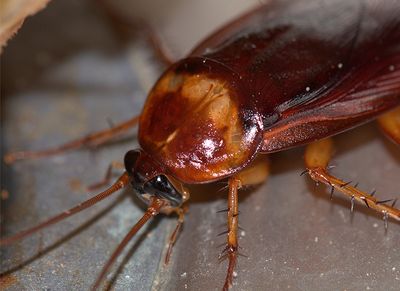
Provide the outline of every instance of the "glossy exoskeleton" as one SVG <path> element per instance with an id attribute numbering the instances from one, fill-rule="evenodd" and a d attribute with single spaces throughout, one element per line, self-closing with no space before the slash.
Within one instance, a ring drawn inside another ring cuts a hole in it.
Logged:
<path id="1" fill-rule="evenodd" d="M 363 0 L 355 1 L 335 0 L 285 1 L 281 0 L 267 3 L 231 22 L 204 40 L 185 58 L 171 65 L 159 79 L 150 92 L 139 119 L 139 141 L 141 149 L 128 152 L 125 157 L 126 173 L 108 190 L 95 197 L 88 203 L 27 231 L 2 240 L 3 244 L 9 243 L 87 207 L 130 183 L 141 199 L 149 204 L 148 210 L 119 246 L 105 267 L 94 287 L 98 287 L 109 267 L 132 236 L 149 218 L 160 212 L 178 213 L 180 220 L 171 240 L 172 246 L 183 219 L 182 204 L 190 198 L 184 184 L 208 183 L 229 178 L 227 247 L 221 255 L 229 258 L 228 271 L 224 286 L 225 291 L 231 284 L 237 256 L 238 203 L 237 192 L 243 186 L 262 182 L 269 173 L 260 155 L 279 151 L 309 143 L 306 154 L 307 173 L 316 181 L 322 182 L 350 197 L 353 204 L 356 200 L 382 213 L 386 222 L 388 217 L 400 220 L 400 211 L 387 201 L 381 201 L 330 175 L 327 167 L 332 151 L 330 137 L 379 117 L 382 128 L 396 142 L 400 144 L 400 2 L 396 0 Z M 90 143 L 98 139 L 106 139 L 137 123 L 135 118 L 113 129 L 98 133 L 56 149 L 41 152 L 25 152 L 12 154 L 6 157 L 7 161 L 51 154 Z"/>

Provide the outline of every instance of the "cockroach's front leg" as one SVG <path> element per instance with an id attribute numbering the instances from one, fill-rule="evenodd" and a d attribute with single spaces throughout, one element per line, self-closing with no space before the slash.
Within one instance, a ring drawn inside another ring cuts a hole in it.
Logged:
<path id="1" fill-rule="evenodd" d="M 165 265 L 168 265 L 172 252 L 173 246 L 174 246 L 181 229 L 183 225 L 184 219 L 184 215 L 188 208 L 182 207 L 175 210 L 175 211 L 178 216 L 178 218 L 176 226 L 169 239 L 169 242 L 167 252 L 165 258 L 165 262 L 164 260 Z"/>
<path id="2" fill-rule="evenodd" d="M 124 133 L 129 129 L 133 127 L 138 124 L 139 119 L 139 115 L 124 122 L 112 127 L 112 128 L 96 132 L 88 135 L 82 138 L 77 139 L 59 146 L 43 150 L 33 151 L 25 151 L 9 153 L 4 156 L 4 161 L 9 164 L 13 163 L 17 160 L 30 159 L 51 156 L 59 154 L 71 150 L 76 149 L 87 146 L 97 146 L 105 143 L 111 140 L 111 139 Z"/>
<path id="3" fill-rule="evenodd" d="M 378 122 L 380 126 L 387 136 L 388 136 L 396 143 L 400 145 L 400 107 L 397 107 L 396 109 L 385 114 L 378 118 Z"/>
<path id="4" fill-rule="evenodd" d="M 307 146 L 305 157 L 305 161 L 308 173 L 313 180 L 317 182 L 321 182 L 331 187 L 331 196 L 334 190 L 338 191 L 349 197 L 351 200 L 351 210 L 353 210 L 355 201 L 357 201 L 369 208 L 373 209 L 383 214 L 383 218 L 385 222 L 385 228 L 387 228 L 387 220 L 389 216 L 397 220 L 400 220 L 400 210 L 394 207 L 396 200 L 385 200 L 381 201 L 374 197 L 374 193 L 368 194 L 333 176 L 328 171 L 328 164 L 331 158 L 333 150 L 333 142 L 331 138 L 327 138 L 313 143 Z M 390 205 L 385 204 L 391 202 L 393 203 Z"/>
<path id="5" fill-rule="evenodd" d="M 239 228 L 238 223 L 239 212 L 238 207 L 238 190 L 247 185 L 254 185 L 262 183 L 267 179 L 269 172 L 269 167 L 267 159 L 267 156 L 263 155 L 258 157 L 252 164 L 241 172 L 229 179 L 228 209 L 227 222 L 228 229 L 227 236 L 227 245 L 219 257 L 223 258 L 227 257 L 229 260 L 228 269 L 223 290 L 226 291 L 232 285 L 233 275 L 236 264 L 238 251 L 238 242 L 237 233 Z"/>

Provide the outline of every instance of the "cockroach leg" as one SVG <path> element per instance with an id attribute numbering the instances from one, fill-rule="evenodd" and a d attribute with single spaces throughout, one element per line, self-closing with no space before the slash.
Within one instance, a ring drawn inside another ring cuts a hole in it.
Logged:
<path id="1" fill-rule="evenodd" d="M 105 175 L 103 179 L 103 180 L 100 181 L 90 185 L 87 188 L 88 191 L 93 191 L 102 187 L 109 185 L 112 175 L 113 169 L 124 169 L 124 164 L 120 162 L 116 161 L 113 161 L 108 167 Z"/>
<path id="2" fill-rule="evenodd" d="M 177 213 L 178 217 L 177 224 L 169 239 L 169 242 L 167 252 L 165 258 L 164 264 L 167 265 L 168 265 L 171 255 L 173 247 L 176 241 L 181 229 L 183 225 L 184 219 L 184 215 L 186 211 L 184 208 L 178 208 L 174 211 Z"/>
<path id="3" fill-rule="evenodd" d="M 269 164 L 268 155 L 260 154 L 256 158 L 250 165 L 238 173 L 237 172 L 236 177 L 240 182 L 239 188 L 246 186 L 253 185 L 257 185 L 262 183 L 266 181 L 269 175 Z"/>
<path id="4" fill-rule="evenodd" d="M 159 59 L 164 65 L 168 67 L 175 63 L 177 61 L 173 57 L 170 52 L 165 46 L 158 33 L 149 25 L 147 25 L 148 39 L 154 51 Z"/>
<path id="5" fill-rule="evenodd" d="M 394 142 L 400 145 L 400 107 L 398 107 L 394 110 L 384 114 L 380 117 L 378 118 L 378 122 L 381 128 L 387 136 L 391 138 Z"/>
<path id="6" fill-rule="evenodd" d="M 385 221 L 385 227 L 387 218 L 390 217 L 400 221 L 400 209 L 395 208 L 393 205 L 384 204 L 393 200 L 392 199 L 379 201 L 374 195 L 376 193 L 369 194 L 360 190 L 353 186 L 329 174 L 327 170 L 327 166 L 332 156 L 333 148 L 333 142 L 331 138 L 327 138 L 308 145 L 305 154 L 305 162 L 309 175 L 314 181 L 321 182 L 331 187 L 341 193 L 347 196 L 351 199 L 351 209 L 353 209 L 353 204 L 355 200 L 362 204 L 383 214 L 383 218 Z"/>
<path id="7" fill-rule="evenodd" d="M 265 181 L 269 174 L 269 165 L 267 155 L 259 155 L 248 167 L 229 179 L 229 187 L 227 219 L 227 224 L 228 228 L 227 235 L 227 244 L 225 248 L 221 253 L 219 259 L 227 257 L 229 260 L 228 269 L 223 290 L 226 291 L 232 285 L 233 275 L 237 259 L 239 246 L 238 245 L 237 233 L 239 228 L 238 220 L 239 216 L 238 203 L 238 190 L 247 185 L 254 185 L 259 184 Z"/>
<path id="8" fill-rule="evenodd" d="M 29 159 L 51 156 L 63 153 L 67 151 L 76 149 L 87 146 L 97 146 L 105 143 L 109 141 L 113 138 L 125 132 L 132 127 L 138 124 L 139 116 L 137 116 L 132 118 L 109 129 L 99 131 L 88 135 L 82 138 L 68 142 L 62 145 L 47 149 L 43 150 L 33 151 L 24 151 L 9 153 L 4 156 L 4 161 L 9 164 L 10 164 L 18 160 Z"/>
<path id="9" fill-rule="evenodd" d="M 238 243 L 237 237 L 238 225 L 238 190 L 240 187 L 240 180 L 235 177 L 229 178 L 229 185 L 228 208 L 228 216 L 227 224 L 228 228 L 227 239 L 227 245 L 222 254 L 222 258 L 226 254 L 229 260 L 228 269 L 223 289 L 225 291 L 229 290 L 229 288 L 232 284 L 233 278 L 233 274 L 236 264 L 237 259 Z"/>
<path id="10" fill-rule="evenodd" d="M 151 45 L 155 53 L 158 58 L 164 65 L 168 67 L 173 64 L 177 61 L 172 55 L 170 51 L 166 47 L 158 34 L 149 23 L 141 21 L 142 22 L 134 21 L 130 18 L 123 15 L 114 9 L 107 1 L 101 0 L 97 2 L 109 20 L 112 26 L 121 38 L 125 39 L 133 32 L 132 28 L 139 26 L 140 30 L 145 32 L 147 36 L 149 44 Z"/>

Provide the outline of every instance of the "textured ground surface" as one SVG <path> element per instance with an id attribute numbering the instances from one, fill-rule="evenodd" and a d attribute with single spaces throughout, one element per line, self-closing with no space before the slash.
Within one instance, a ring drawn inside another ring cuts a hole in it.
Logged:
<path id="1" fill-rule="evenodd" d="M 35 149 L 58 144 L 97 129 L 106 128 L 110 119 L 114 123 L 126 119 L 139 112 L 149 86 L 157 76 L 158 68 L 148 48 L 142 43 L 123 45 L 98 10 L 79 1 L 55 1 L 48 9 L 29 21 L 6 49 L 2 59 L 2 150 Z M 323 185 L 315 189 L 308 178 L 298 176 L 303 169 L 302 158 L 303 148 L 271 155 L 272 175 L 265 185 L 242 194 L 240 204 L 241 245 L 247 257 L 241 257 L 238 264 L 234 290 L 396 290 L 400 283 L 400 223 L 390 223 L 386 236 L 381 217 L 358 205 L 353 216 L 349 212 L 350 202 L 335 195 L 333 203 Z M 14 270 L 2 278 L 2 285 L 7 290 L 87 290 L 110 254 L 129 228 L 144 213 L 141 205 L 128 190 L 103 203 L 16 245 L 1 250 L 1 271 Z M 218 263 L 218 256 L 225 238 L 216 235 L 224 230 L 225 216 L 215 211 L 225 208 L 224 192 L 217 192 L 223 185 L 196 187 L 184 227 L 174 250 L 170 267 L 164 268 L 160 262 L 168 234 L 174 225 L 174 219 L 161 217 L 150 224 L 132 242 L 108 278 L 116 290 L 220 290 L 226 271 L 226 262 Z M 18 163 L 10 167 L 2 166 L 1 187 L 10 193 L 9 198 L 2 202 L 3 233 L 14 233 L 82 201 L 92 195 L 84 191 L 84 186 L 100 180 L 112 160 L 120 161 L 127 150 L 137 146 L 134 130 L 130 139 L 94 150 L 83 150 L 52 158 Z M 381 199 L 399 197 L 400 149 L 381 137 L 375 126 L 371 124 L 338 137 L 334 172 L 346 180 L 358 181 L 361 188 L 367 190 L 376 188 Z"/>

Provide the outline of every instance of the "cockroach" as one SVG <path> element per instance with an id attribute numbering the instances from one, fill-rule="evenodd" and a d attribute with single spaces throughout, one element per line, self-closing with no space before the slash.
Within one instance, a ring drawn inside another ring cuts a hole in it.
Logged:
<path id="1" fill-rule="evenodd" d="M 64 145 L 44 151 L 11 153 L 4 157 L 9 164 L 15 160 L 47 156 L 84 146 L 102 143 L 138 124 L 140 149 L 128 151 L 124 159 L 125 172 L 106 190 L 86 201 L 34 227 L 1 240 L 1 245 L 8 245 L 87 208 L 130 184 L 137 194 L 148 206 L 144 215 L 130 230 L 104 266 L 92 289 L 98 289 L 109 269 L 129 241 L 146 222 L 160 213 L 178 215 L 178 223 L 171 237 L 166 260 L 170 257 L 173 244 L 183 223 L 184 207 L 190 196 L 187 185 L 210 183 L 226 179 L 228 183 L 226 246 L 219 257 L 229 259 L 223 290 L 228 290 L 232 284 L 238 256 L 238 223 L 239 215 L 238 190 L 246 186 L 262 183 L 268 175 L 268 165 L 264 157 L 268 154 L 307 144 L 305 156 L 306 173 L 316 182 L 321 182 L 350 198 L 352 211 L 355 201 L 382 214 L 386 226 L 389 217 L 400 221 L 400 210 L 395 207 L 396 200 L 381 200 L 372 193 L 363 192 L 350 182 L 337 178 L 329 172 L 333 145 L 330 137 L 376 119 L 383 130 L 395 143 L 400 144 L 400 2 L 396 0 L 325 1 L 321 0 L 277 1 L 267 3 L 229 23 L 204 40 L 183 59 L 170 65 L 153 87 L 140 115 L 110 129 L 95 133 Z"/>

